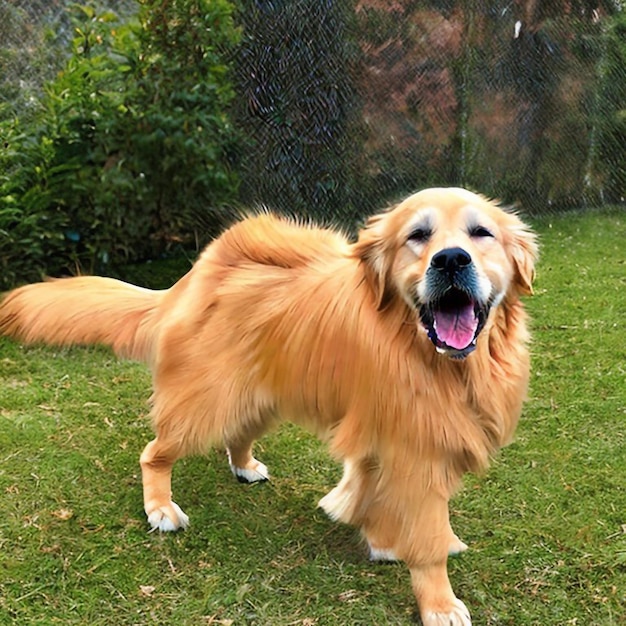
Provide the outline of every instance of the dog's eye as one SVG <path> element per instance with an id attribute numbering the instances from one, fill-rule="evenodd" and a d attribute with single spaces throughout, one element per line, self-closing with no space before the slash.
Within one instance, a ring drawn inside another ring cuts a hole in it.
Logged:
<path id="1" fill-rule="evenodd" d="M 471 228 L 469 233 L 471 237 L 477 238 L 481 238 L 492 237 L 494 236 L 492 232 L 486 228 L 482 226 L 475 226 Z"/>
<path id="2" fill-rule="evenodd" d="M 425 243 L 430 238 L 432 233 L 430 229 L 426 228 L 417 228 L 412 231 L 408 237 L 408 240 L 417 243 Z"/>

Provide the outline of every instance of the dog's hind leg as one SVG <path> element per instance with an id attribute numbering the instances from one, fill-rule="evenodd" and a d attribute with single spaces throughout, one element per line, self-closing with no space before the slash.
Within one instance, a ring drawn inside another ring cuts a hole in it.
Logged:
<path id="1" fill-rule="evenodd" d="M 327 494 L 318 502 L 318 506 L 323 509 L 331 519 L 354 525 L 358 527 L 362 525 L 364 516 L 370 506 L 370 501 L 374 493 L 376 481 L 376 463 L 370 459 L 360 459 L 356 461 L 347 458 L 344 462 L 344 472 L 341 480 L 336 487 Z M 372 537 L 366 537 L 368 543 L 370 560 L 375 561 L 396 562 L 398 558 L 392 548 L 383 543 L 373 543 Z"/>
<path id="2" fill-rule="evenodd" d="M 265 481 L 269 479 L 269 473 L 267 467 L 252 455 L 252 446 L 250 443 L 246 444 L 234 443 L 230 442 L 227 446 L 227 451 L 230 468 L 233 474 L 239 482 L 245 483 L 249 483 Z"/>
<path id="3" fill-rule="evenodd" d="M 358 526 L 360 525 L 362 512 L 366 508 L 369 495 L 373 487 L 373 474 L 376 465 L 370 459 L 345 459 L 344 464 L 344 470 L 343 475 L 338 485 L 318 501 L 318 506 L 323 509 L 331 519 Z"/>
<path id="4" fill-rule="evenodd" d="M 268 468 L 253 456 L 252 449 L 254 441 L 266 431 L 266 425 L 262 415 L 255 421 L 248 420 L 244 422 L 245 426 L 240 432 L 232 432 L 225 436 L 225 441 L 230 469 L 239 482 L 246 483 L 262 482 L 269 479 Z"/>
<path id="5" fill-rule="evenodd" d="M 175 461 L 183 455 L 180 446 L 167 440 L 160 439 L 157 437 L 147 445 L 140 458 L 144 498 L 144 508 L 152 530 L 173 531 L 186 528 L 189 524 L 189 518 L 176 503 L 172 501 L 171 482 L 172 467 Z"/>

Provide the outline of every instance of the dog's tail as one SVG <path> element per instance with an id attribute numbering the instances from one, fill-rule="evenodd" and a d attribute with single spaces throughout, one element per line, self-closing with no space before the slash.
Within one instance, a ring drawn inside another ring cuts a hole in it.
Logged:
<path id="1" fill-rule="evenodd" d="M 27 343 L 39 342 L 56 345 L 88 344 L 100 344 L 112 347 L 117 355 L 141 361 L 149 361 L 158 330 L 158 307 L 166 291 L 154 291 L 138 287 L 115 279 L 100 277 L 73 277 L 28 285 L 9 292 L 0 303 L 0 333 L 14 337 Z"/>

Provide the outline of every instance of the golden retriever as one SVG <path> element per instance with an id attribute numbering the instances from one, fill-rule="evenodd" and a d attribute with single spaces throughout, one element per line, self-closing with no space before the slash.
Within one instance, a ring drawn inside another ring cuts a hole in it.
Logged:
<path id="1" fill-rule="evenodd" d="M 232 472 L 243 482 L 267 480 L 268 469 L 252 455 L 252 442 L 279 420 L 287 419 L 310 429 L 329 442 L 331 453 L 345 465 L 342 480 L 319 503 L 331 518 L 358 526 L 369 546 L 371 559 L 397 559 L 406 561 L 424 625 L 471 624 L 468 610 L 452 591 L 446 568 L 448 555 L 466 548 L 450 528 L 448 502 L 465 472 L 485 469 L 492 454 L 511 439 L 525 398 L 529 374 L 528 331 L 521 296 L 530 293 L 537 250 L 534 234 L 514 215 L 481 196 L 459 188 L 426 189 L 368 220 L 354 244 L 337 232 L 264 213 L 238 221 L 205 249 L 191 270 L 169 290 L 152 291 L 103 277 L 76 277 L 26 286 L 8 293 L 0 305 L 0 332 L 31 342 L 110 345 L 117 354 L 149 363 L 153 372 L 152 418 L 156 436 L 141 456 L 145 511 L 151 528 L 169 531 L 187 527 L 189 518 L 171 498 L 172 464 L 182 456 L 205 451 L 209 445 L 225 444 Z"/>

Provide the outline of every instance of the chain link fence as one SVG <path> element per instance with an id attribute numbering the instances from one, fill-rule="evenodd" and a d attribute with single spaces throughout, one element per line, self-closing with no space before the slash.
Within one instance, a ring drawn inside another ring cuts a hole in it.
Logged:
<path id="1" fill-rule="evenodd" d="M 536 214 L 571 208 L 623 202 L 626 191 L 626 20 L 620 2 L 455 1 L 419 2 L 404 0 L 297 0 L 243 1 L 242 20 L 245 34 L 237 72 L 241 101 L 240 122 L 259 141 L 247 161 L 246 193 L 285 210 L 323 206 L 330 217 L 348 209 L 358 216 L 419 187 L 435 185 L 463 185 L 521 206 L 523 210 Z"/>
<path id="2" fill-rule="evenodd" d="M 620 0 L 492 0 L 484 3 L 477 0 L 240 0 L 234 3 L 243 38 L 231 62 L 237 96 L 232 114 L 247 142 L 234 163 L 241 173 L 241 200 L 244 205 L 264 204 L 278 210 L 347 224 L 422 186 L 463 185 L 536 214 L 622 202 L 626 193 L 626 13 Z M 59 68 L 64 42 L 70 37 L 64 0 L 0 0 L 0 107 L 25 110 L 45 81 Z M 137 6 L 130 0 L 107 3 L 111 9 L 124 13 Z"/>

